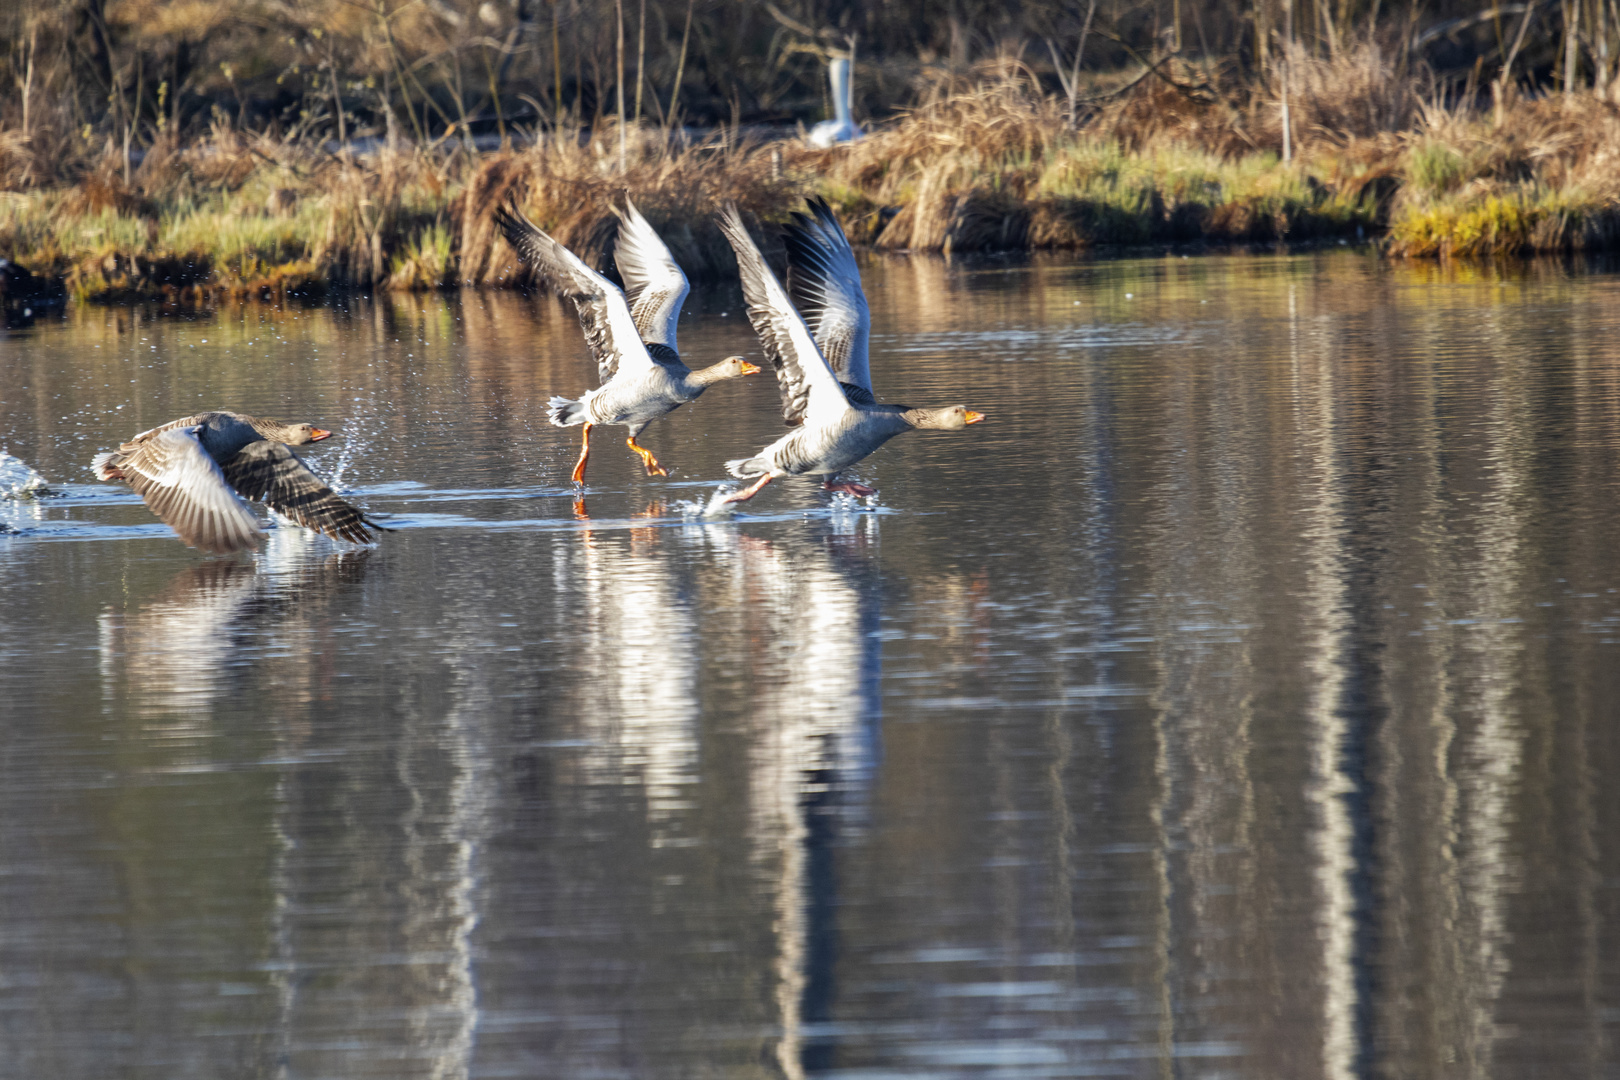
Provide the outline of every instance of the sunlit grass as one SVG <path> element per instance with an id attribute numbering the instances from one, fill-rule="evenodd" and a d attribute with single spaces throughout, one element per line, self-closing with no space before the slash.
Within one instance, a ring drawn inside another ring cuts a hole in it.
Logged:
<path id="1" fill-rule="evenodd" d="M 1502 120 L 1428 106 L 1411 129 L 1344 138 L 1304 137 L 1287 163 L 1256 140 L 1265 112 L 1233 118 L 1159 95 L 1159 109 L 1183 109 L 1174 124 L 1128 104 L 1089 125 L 1072 125 L 1055 99 L 1011 78 L 936 98 L 851 145 L 816 151 L 797 141 L 744 143 L 723 135 L 697 147 L 672 143 L 651 127 L 633 131 L 621 169 L 615 132 L 548 138 L 527 149 L 480 156 L 405 148 L 337 158 L 314 145 L 216 129 L 211 143 L 152 155 L 127 183 L 118 169 L 101 169 L 66 189 L 0 194 L 0 250 L 83 297 L 264 294 L 345 286 L 415 290 L 528 280 L 492 223 L 496 208 L 516 198 L 531 217 L 589 260 L 604 265 L 616 222 L 610 209 L 627 195 L 635 200 L 694 280 L 734 274 L 730 251 L 712 221 L 732 201 L 763 223 L 780 222 L 810 194 L 829 199 L 857 244 L 950 252 L 1194 241 L 1251 242 L 1382 235 L 1392 255 L 1440 257 L 1604 248 L 1620 245 L 1620 116 L 1604 103 L 1580 97 L 1515 102 Z M 1338 85 L 1323 75 L 1306 116 L 1328 117 Z"/>
<path id="2" fill-rule="evenodd" d="M 1528 184 L 1502 192 L 1463 193 L 1433 203 L 1409 205 L 1392 220 L 1388 244 L 1392 253 L 1409 256 L 1489 256 L 1572 250 L 1600 250 L 1614 247 L 1620 236 L 1620 206 L 1610 195 L 1581 188 L 1556 190 Z"/>
<path id="3" fill-rule="evenodd" d="M 326 210 L 316 201 L 302 203 L 294 217 L 275 217 L 226 206 L 183 206 L 161 220 L 157 250 L 179 253 L 194 253 L 207 257 L 216 271 L 245 279 L 244 269 L 250 265 L 274 265 L 309 258 L 325 225 Z"/>
<path id="4" fill-rule="evenodd" d="M 388 283 L 390 288 L 400 290 L 414 290 L 439 288 L 446 284 L 454 270 L 454 256 L 450 231 L 443 224 L 435 223 L 417 231 L 401 252 L 393 257 Z"/>

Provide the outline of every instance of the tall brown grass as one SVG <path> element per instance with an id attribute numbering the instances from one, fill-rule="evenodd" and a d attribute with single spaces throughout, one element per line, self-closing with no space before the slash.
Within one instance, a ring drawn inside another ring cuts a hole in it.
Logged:
<path id="1" fill-rule="evenodd" d="M 1392 213 L 1389 249 L 1403 255 L 1488 255 L 1610 249 L 1620 243 L 1620 107 L 1594 94 L 1581 93 L 1512 102 L 1499 122 L 1482 113 L 1431 108 L 1403 142 L 1405 177 Z"/>
<path id="2" fill-rule="evenodd" d="M 526 283 L 531 279 L 498 236 L 491 217 L 508 196 L 516 197 L 530 218 L 570 248 L 601 264 L 617 228 L 611 207 L 630 195 L 690 277 L 712 280 L 733 271 L 734 263 L 714 220 L 728 202 L 761 218 L 783 218 L 813 189 L 812 177 L 802 169 L 782 167 L 779 149 L 757 143 L 736 143 L 722 138 L 691 148 L 674 147 L 659 131 L 642 128 L 631 141 L 625 169 L 619 172 L 615 137 L 555 140 L 525 152 L 499 155 L 479 165 L 453 204 L 460 280 L 466 284 Z"/>
<path id="3" fill-rule="evenodd" d="M 833 150 L 818 164 L 830 193 L 860 238 L 878 247 L 957 251 L 1191 240 L 1248 241 L 1307 237 L 1376 226 L 1380 204 L 1362 176 L 1344 177 L 1339 158 L 1315 153 L 1281 167 L 1281 122 L 1268 117 L 1266 101 L 1220 83 L 1222 75 L 1177 62 L 1122 89 L 1101 85 L 1084 123 L 1069 122 L 1064 102 L 1041 92 L 1038 74 L 1019 62 L 1002 61 L 983 67 L 970 85 L 944 85 L 894 125 L 848 148 Z M 1314 133 L 1299 149 L 1329 147 L 1338 152 L 1357 132 L 1404 118 L 1376 76 L 1376 54 L 1368 50 L 1330 63 L 1300 58 L 1312 75 L 1301 82 L 1296 112 Z M 1364 117 L 1361 127 L 1328 139 L 1329 100 Z"/>
<path id="4" fill-rule="evenodd" d="M 397 141 L 364 156 L 332 152 L 310 131 L 244 133 L 222 117 L 196 142 L 159 137 L 135 167 L 110 145 L 70 185 L 29 185 L 0 200 L 0 251 L 84 296 L 285 295 L 334 287 L 407 289 L 527 283 L 529 278 L 491 224 L 494 208 L 515 197 L 533 219 L 598 266 L 607 266 L 618 201 L 633 197 L 694 279 L 724 277 L 734 266 L 713 217 L 729 201 L 763 221 L 780 220 L 812 193 L 836 204 L 854 240 L 881 248 L 954 252 L 1205 240 L 1247 242 L 1388 233 L 1387 250 L 1400 255 L 1461 255 L 1600 248 L 1620 243 L 1620 108 L 1595 93 L 1510 98 L 1499 111 L 1472 101 L 1425 100 L 1371 44 L 1326 59 L 1280 50 L 1271 83 L 1247 92 L 1233 73 L 1178 60 L 1149 71 L 1098 78 L 1077 117 L 1021 62 L 1005 59 L 935 81 L 912 108 L 853 144 L 815 151 L 799 140 L 747 141 L 724 129 L 696 146 L 649 124 L 627 127 L 622 164 L 616 130 L 542 132 L 532 146 L 479 155 L 446 141 L 426 146 Z M 36 167 L 34 142 L 0 129 L 0 169 L 15 177 Z"/>
<path id="5" fill-rule="evenodd" d="M 712 222 L 728 201 L 761 218 L 783 218 L 815 185 L 805 169 L 783 167 L 780 149 L 726 138 L 686 148 L 655 129 L 637 129 L 621 172 L 613 135 L 546 139 L 527 149 L 480 156 L 403 147 L 385 148 L 364 157 L 329 154 L 311 141 L 242 134 L 223 126 L 198 145 L 155 148 L 126 184 L 115 160 L 106 161 L 69 188 L 24 193 L 0 203 L 0 247 L 84 296 L 282 295 L 334 286 L 404 289 L 526 283 L 530 278 L 492 225 L 494 209 L 516 197 L 533 219 L 600 266 L 614 233 L 613 206 L 632 196 L 694 279 L 715 278 L 731 270 L 729 249 Z"/>

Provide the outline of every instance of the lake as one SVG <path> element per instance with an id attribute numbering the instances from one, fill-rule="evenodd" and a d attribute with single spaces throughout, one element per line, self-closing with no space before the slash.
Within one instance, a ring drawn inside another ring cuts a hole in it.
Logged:
<path id="1" fill-rule="evenodd" d="M 869 504 L 780 480 L 729 518 L 696 513 L 727 481 L 722 466 L 783 432 L 770 374 L 719 385 L 642 436 L 672 473 L 649 479 L 617 429 L 600 429 L 583 497 L 567 482 L 579 434 L 544 422 L 546 396 L 586 390 L 595 374 L 570 306 L 513 294 L 346 299 L 311 308 L 236 307 L 187 316 L 88 305 L 0 336 L 0 447 L 45 477 L 51 495 L 0 502 L 0 1058 L 15 1077 L 841 1077 L 1587 1077 L 1620 1075 L 1620 800 L 1604 779 L 1620 768 L 1620 276 L 1581 264 L 1402 264 L 1336 248 L 1298 254 L 958 262 L 894 256 L 865 262 L 876 390 L 885 400 L 986 411 L 983 425 L 900 437 L 850 474 L 880 490 Z M 213 559 L 186 548 L 125 487 L 93 482 L 89 458 L 147 427 L 206 408 L 238 409 L 336 429 L 304 458 L 395 530 L 365 549 L 278 527 L 252 556 Z M 680 335 L 693 365 L 758 349 L 735 287 L 695 290 Z"/>

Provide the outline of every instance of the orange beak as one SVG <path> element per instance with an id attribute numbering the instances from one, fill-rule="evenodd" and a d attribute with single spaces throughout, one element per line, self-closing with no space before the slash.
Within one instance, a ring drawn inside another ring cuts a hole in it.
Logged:
<path id="1" fill-rule="evenodd" d="M 986 414 L 971 410 L 967 410 L 964 423 L 969 425 L 980 422 L 986 419 Z"/>
<path id="2" fill-rule="evenodd" d="M 742 374 L 747 375 L 759 373 L 762 369 L 761 367 L 745 361 L 742 365 Z"/>
<path id="3" fill-rule="evenodd" d="M 331 436 L 333 432 L 326 430 L 315 428 L 311 434 L 311 442 L 318 442 Z"/>

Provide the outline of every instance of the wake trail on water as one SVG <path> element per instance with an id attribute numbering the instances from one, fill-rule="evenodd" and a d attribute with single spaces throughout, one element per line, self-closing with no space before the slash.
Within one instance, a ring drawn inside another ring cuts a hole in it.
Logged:
<path id="1" fill-rule="evenodd" d="M 670 508 L 687 520 L 710 519 L 724 519 L 734 516 L 744 504 L 725 500 L 739 489 L 736 485 L 722 485 L 711 494 L 706 501 L 683 500 L 672 503 Z M 832 495 L 824 511 L 834 518 L 857 514 L 885 512 L 876 494 L 863 499 L 844 492 L 837 492 Z"/>

